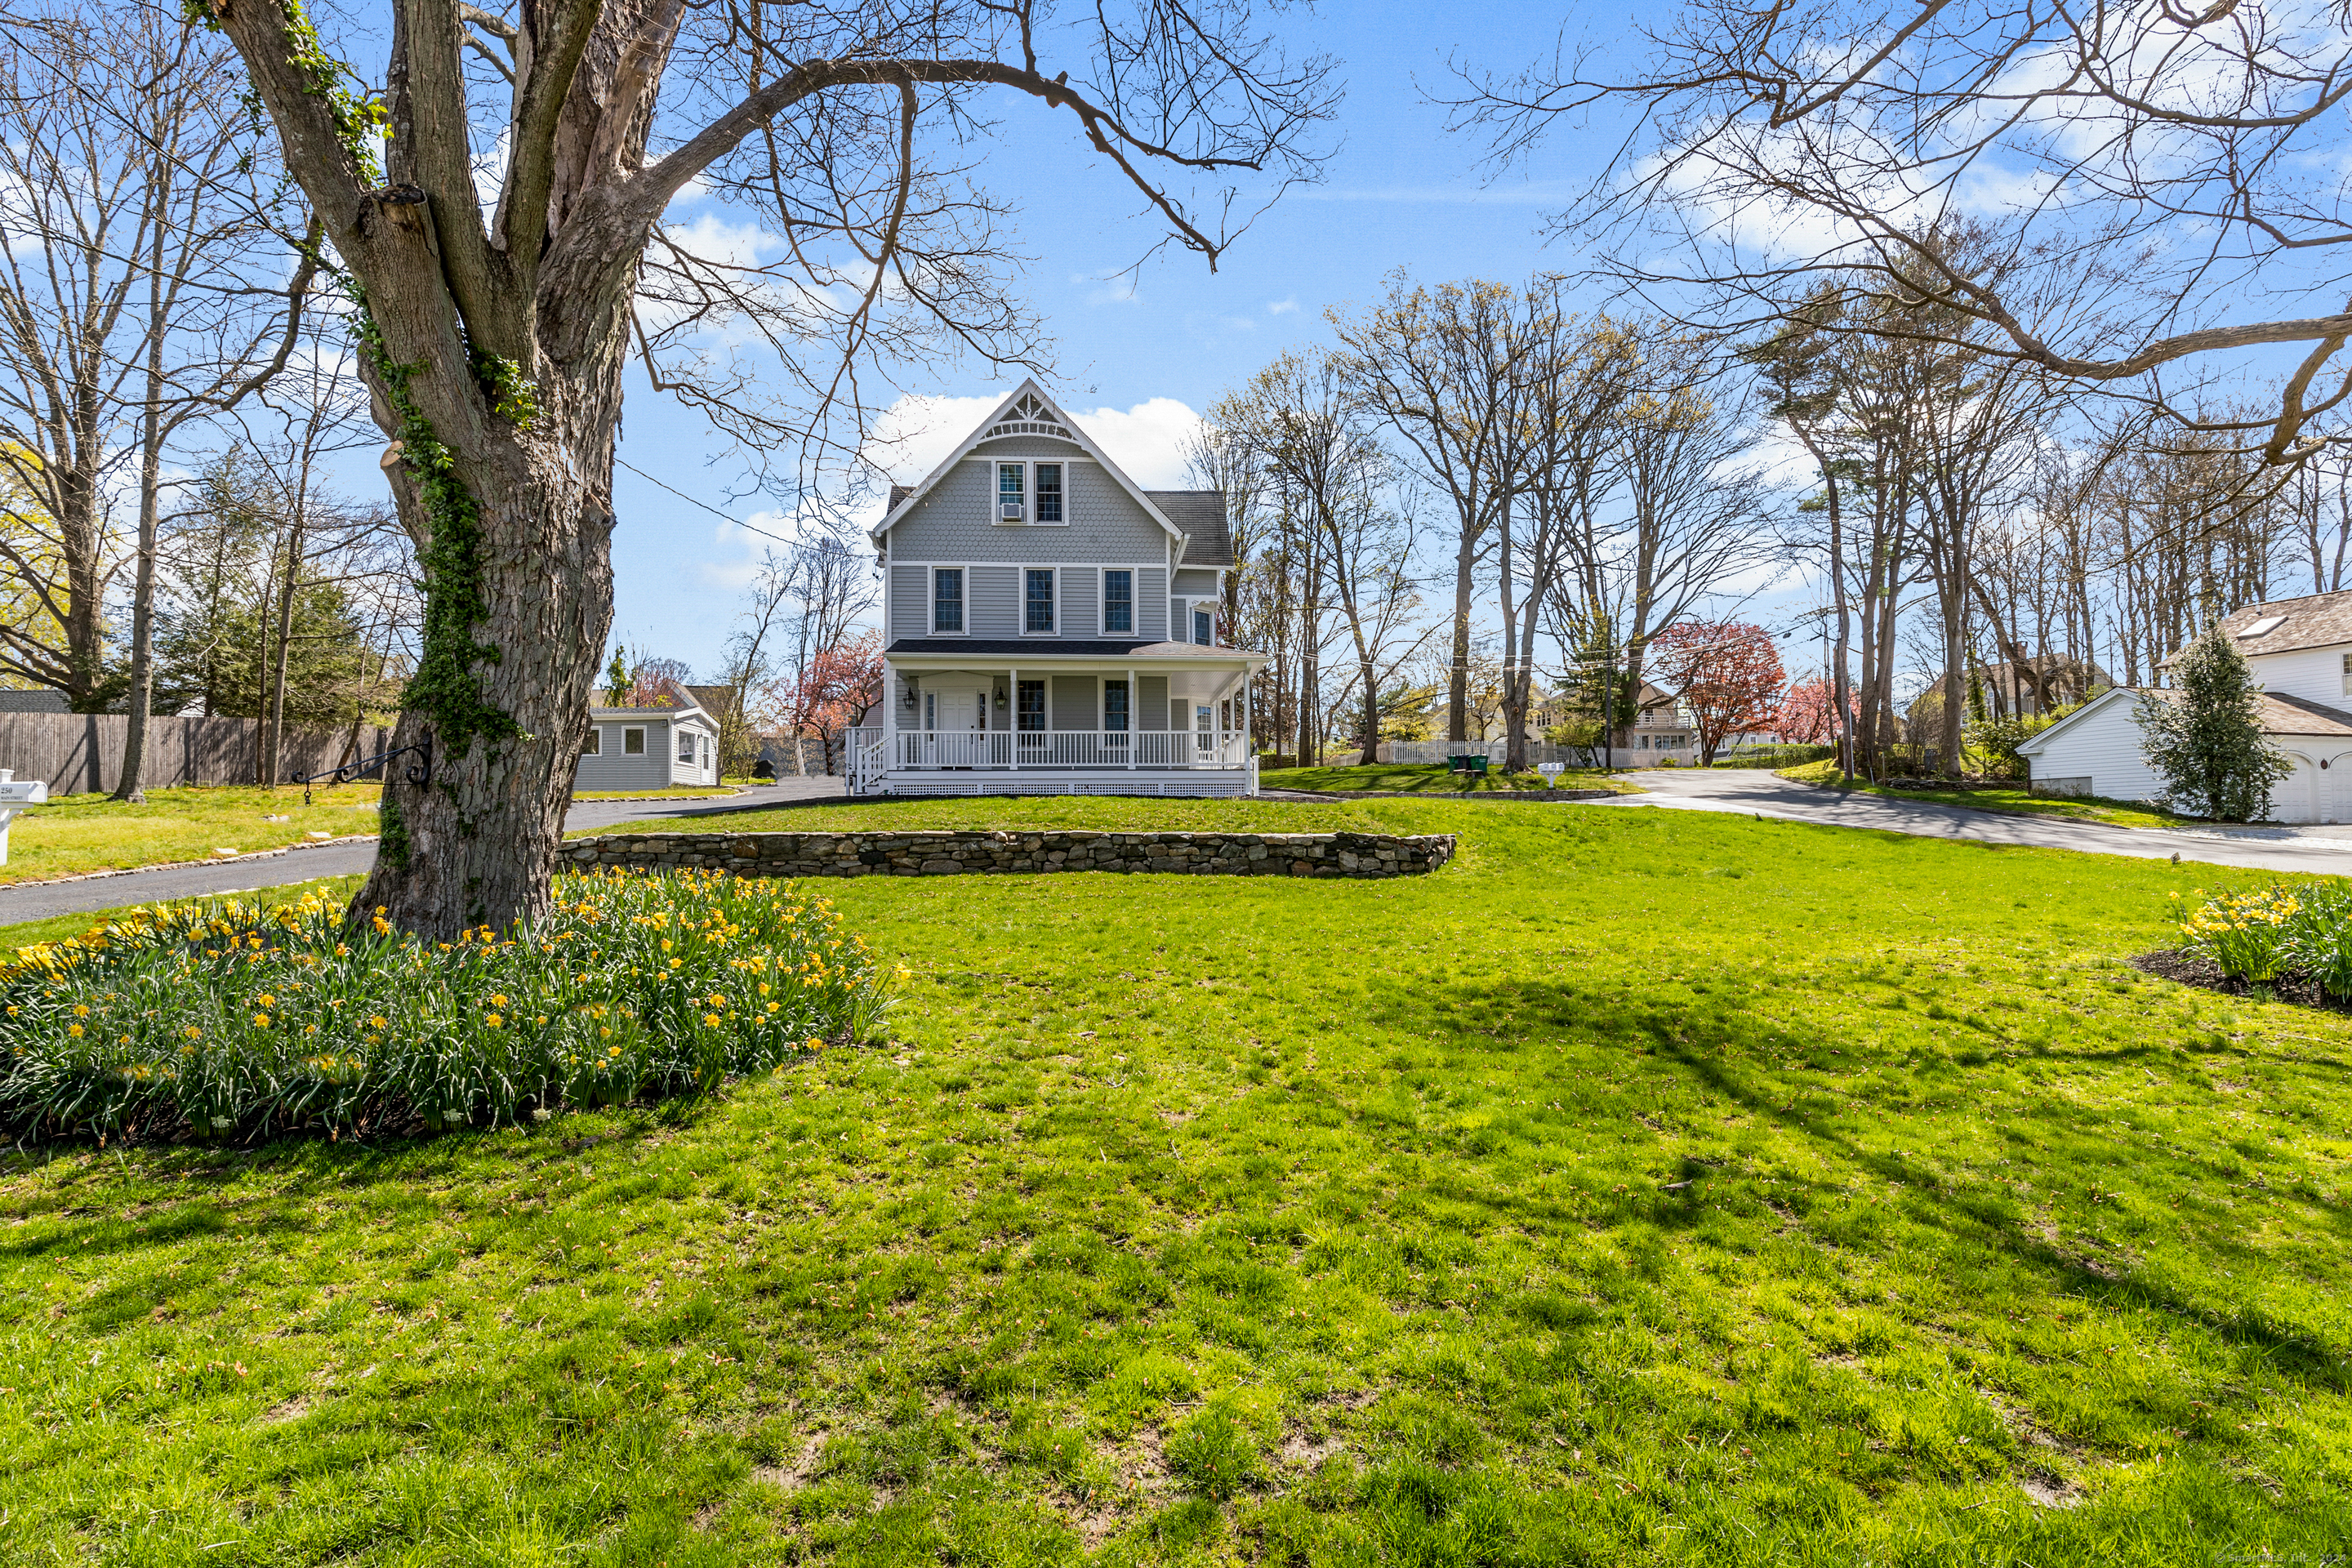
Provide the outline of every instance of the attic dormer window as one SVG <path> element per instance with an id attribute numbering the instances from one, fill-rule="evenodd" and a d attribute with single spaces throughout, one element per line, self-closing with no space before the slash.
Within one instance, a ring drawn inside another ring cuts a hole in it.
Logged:
<path id="1" fill-rule="evenodd" d="M 2243 628 L 2235 636 L 2242 640 L 2248 640 L 2263 637 L 2283 625 L 2286 617 L 2283 616 L 2271 616 L 2261 618 Z"/>

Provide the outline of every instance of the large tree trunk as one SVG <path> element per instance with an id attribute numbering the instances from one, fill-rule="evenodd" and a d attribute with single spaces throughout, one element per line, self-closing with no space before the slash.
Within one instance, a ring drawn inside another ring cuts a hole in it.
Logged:
<path id="1" fill-rule="evenodd" d="M 1455 743 L 1466 741 L 1467 678 L 1470 650 L 1470 627 L 1476 554 L 1475 535 L 1465 524 L 1459 540 L 1455 566 L 1454 600 L 1451 633 L 1451 661 L 1448 686 L 1448 740 Z"/>
<path id="2" fill-rule="evenodd" d="M 505 924 L 543 912 L 611 614 L 610 422 L 586 417 L 563 422 L 587 439 L 568 447 L 549 432 L 484 429 L 457 467 L 479 504 L 479 620 L 457 625 L 467 584 L 446 565 L 427 568 L 428 664 L 400 720 L 394 748 L 431 747 L 429 783 L 413 779 L 423 759 L 412 751 L 386 769 L 383 837 L 376 867 L 352 903 L 356 914 L 384 908 L 397 926 L 446 940 L 464 926 Z M 482 652 L 468 667 L 432 666 L 462 655 L 429 646 L 435 636 L 464 638 Z M 435 554 L 410 482 L 399 488 L 423 557 Z M 617 360 L 590 401 L 618 403 Z"/>

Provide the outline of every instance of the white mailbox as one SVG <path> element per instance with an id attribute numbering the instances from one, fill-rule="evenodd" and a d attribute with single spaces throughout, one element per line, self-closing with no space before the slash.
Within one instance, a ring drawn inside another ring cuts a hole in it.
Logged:
<path id="1" fill-rule="evenodd" d="M 1556 787 L 1558 779 L 1564 769 L 1564 764 L 1554 763 L 1538 763 L 1536 771 L 1545 779 L 1547 787 Z"/>
<path id="2" fill-rule="evenodd" d="M 0 867 L 7 863 L 8 832 L 13 816 L 24 807 L 45 803 L 48 798 L 46 782 L 38 779 L 22 782 L 15 781 L 13 770 L 0 769 Z"/>

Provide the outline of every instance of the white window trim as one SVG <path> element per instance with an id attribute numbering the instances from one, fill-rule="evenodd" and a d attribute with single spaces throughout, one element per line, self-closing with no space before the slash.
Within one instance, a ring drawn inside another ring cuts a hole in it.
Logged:
<path id="1" fill-rule="evenodd" d="M 1041 639 L 1060 637 L 1066 635 L 1063 629 L 1064 614 L 1060 578 L 1063 569 L 1058 563 L 1024 564 L 1016 569 L 1018 575 L 1016 601 L 1016 631 L 1022 637 Z M 1028 574 L 1034 571 L 1051 572 L 1054 576 L 1054 630 L 1041 632 L 1030 630 L 1027 626 L 1027 603 Z"/>
<path id="2" fill-rule="evenodd" d="M 588 728 L 580 755 L 585 757 L 601 756 L 603 726 L 593 722 Z"/>
<path id="3" fill-rule="evenodd" d="M 933 637 L 970 637 L 972 619 L 972 568 L 969 563 L 948 562 L 925 563 L 926 624 L 931 628 L 924 635 Z M 947 631 L 938 629 L 938 593 L 937 574 L 941 571 L 956 571 L 961 574 L 961 630 Z"/>
<path id="4" fill-rule="evenodd" d="M 986 488 L 990 523 L 1002 527 L 1069 527 L 1073 489 L 1069 481 L 1074 459 L 1063 458 L 981 458 L 974 459 L 986 465 Z M 1037 499 L 1036 470 L 1040 464 L 1062 468 L 1062 518 L 1053 521 L 1041 521 L 1035 515 Z M 1002 500 L 1000 467 L 1022 467 L 1024 486 L 1022 500 L 1024 517 L 1017 521 L 1006 521 L 1001 515 Z"/>
<path id="5" fill-rule="evenodd" d="M 1131 684 L 1125 674 L 1104 674 L 1097 676 L 1096 730 L 1097 733 L 1122 733 L 1131 736 L 1139 731 L 1139 687 L 1142 677 L 1139 674 Z M 1107 686 L 1115 682 L 1129 685 L 1127 720 L 1127 730 L 1120 731 L 1111 731 L 1108 724 Z"/>
<path id="6" fill-rule="evenodd" d="M 1129 564 L 1097 566 L 1097 591 L 1096 595 L 1097 636 L 1108 638 L 1113 637 L 1139 637 L 1142 601 L 1139 584 L 1142 569 Z M 1107 574 L 1114 570 L 1129 574 L 1129 598 L 1130 626 L 1125 633 L 1112 633 L 1108 625 Z"/>

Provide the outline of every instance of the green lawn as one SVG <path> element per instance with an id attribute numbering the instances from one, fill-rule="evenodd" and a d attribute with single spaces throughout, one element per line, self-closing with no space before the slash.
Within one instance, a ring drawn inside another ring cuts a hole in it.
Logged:
<path id="1" fill-rule="evenodd" d="M 2352 1233 L 2344 1221 L 2352 1135 L 2352 1020 L 2165 985 L 2120 963 L 2168 939 L 2164 894 L 2215 879 L 2200 868 L 1686 814 L 1374 801 L 1328 806 L 1033 800 L 780 812 L 792 823 L 1367 825 L 1461 833 L 1463 854 L 1439 875 L 1378 883 L 1088 876 L 851 880 L 826 889 L 856 930 L 913 970 L 887 1047 L 826 1056 L 697 1106 L 396 1144 L 17 1152 L 0 1157 L 0 1512 L 14 1561 L 621 1564 L 984 1563 L 2209 1564 L 2326 1560 L 2352 1537 Z"/>
<path id="2" fill-rule="evenodd" d="M 215 858 L 220 848 L 247 853 L 302 843 L 313 832 L 334 837 L 377 831 L 380 784 L 356 784 L 314 789 L 306 807 L 301 786 L 194 786 L 150 791 L 143 805 L 122 805 L 100 793 L 62 796 L 17 816 L 11 827 L 8 864 L 0 868 L 0 885 L 104 870 Z"/>
<path id="3" fill-rule="evenodd" d="M 2201 819 L 2182 816 L 2141 803 L 2091 796 L 2077 797 L 2034 795 L 2025 788 L 1949 790 L 1874 784 L 1859 777 L 1849 785 L 1840 776 L 1833 760 L 1779 771 L 1778 776 L 1800 782 L 1898 798 L 2015 814 L 2062 817 L 2127 827 L 2211 826 Z"/>
<path id="4" fill-rule="evenodd" d="M 1452 774 L 1444 765 L 1379 764 L 1262 771 L 1259 783 L 1265 788 L 1328 793 L 1365 791 L 1444 794 L 1468 791 L 1510 791 L 1547 788 L 1546 781 L 1533 771 L 1515 775 L 1504 774 L 1499 768 L 1484 777 Z M 1607 789 L 1619 793 L 1640 793 L 1639 788 L 1603 770 L 1570 770 L 1560 774 L 1558 787 L 1572 789 Z"/>

